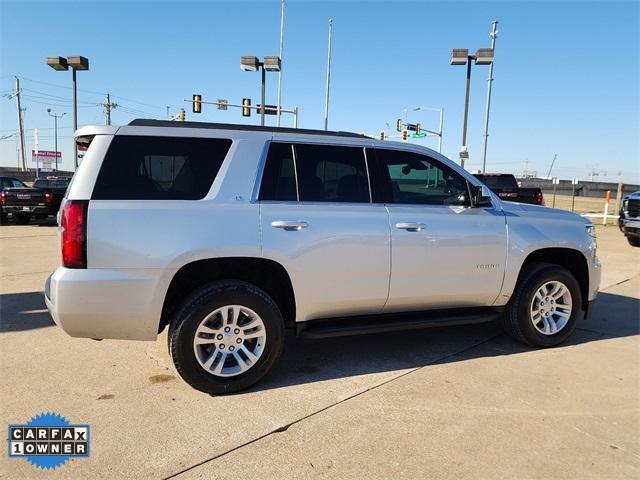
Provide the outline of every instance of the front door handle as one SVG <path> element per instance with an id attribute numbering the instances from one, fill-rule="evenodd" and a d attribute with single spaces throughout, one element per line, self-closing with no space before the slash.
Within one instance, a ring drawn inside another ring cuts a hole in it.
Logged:
<path id="1" fill-rule="evenodd" d="M 289 231 L 298 231 L 304 228 L 308 227 L 307 222 L 301 221 L 272 221 L 271 226 L 275 228 L 280 228 Z"/>
<path id="2" fill-rule="evenodd" d="M 400 222 L 395 225 L 397 229 L 402 229 L 413 232 L 418 232 L 426 228 L 426 226 L 424 223 L 412 222 Z"/>

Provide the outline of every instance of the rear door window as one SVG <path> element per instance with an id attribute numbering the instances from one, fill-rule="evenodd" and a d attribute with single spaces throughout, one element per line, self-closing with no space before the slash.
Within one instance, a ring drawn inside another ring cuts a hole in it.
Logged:
<path id="1" fill-rule="evenodd" d="M 208 192 L 232 143 L 231 139 L 138 136 L 117 136 L 113 139 L 101 167 L 94 189 L 92 198 L 102 200 L 126 200 L 130 199 L 169 200 L 198 200 L 204 198 Z"/>
<path id="2" fill-rule="evenodd" d="M 348 202 L 361 203 L 369 203 L 370 199 L 367 172 L 363 148 L 325 145 L 295 144 L 295 157 L 300 201 Z"/>

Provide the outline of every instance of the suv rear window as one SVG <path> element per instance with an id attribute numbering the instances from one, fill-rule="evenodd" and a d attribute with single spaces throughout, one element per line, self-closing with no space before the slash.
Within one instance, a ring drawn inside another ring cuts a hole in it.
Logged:
<path id="1" fill-rule="evenodd" d="M 112 141 L 101 167 L 91 198 L 99 200 L 126 200 L 130 199 L 169 200 L 198 200 L 204 198 L 208 192 L 232 143 L 229 139 L 139 136 L 115 136 Z"/>

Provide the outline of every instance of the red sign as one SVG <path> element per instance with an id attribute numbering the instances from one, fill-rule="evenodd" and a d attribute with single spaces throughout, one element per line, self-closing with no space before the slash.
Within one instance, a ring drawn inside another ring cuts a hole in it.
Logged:
<path id="1" fill-rule="evenodd" d="M 32 150 L 32 157 L 47 158 L 61 158 L 61 152 L 49 151 L 39 150 L 36 154 L 36 150 Z"/>

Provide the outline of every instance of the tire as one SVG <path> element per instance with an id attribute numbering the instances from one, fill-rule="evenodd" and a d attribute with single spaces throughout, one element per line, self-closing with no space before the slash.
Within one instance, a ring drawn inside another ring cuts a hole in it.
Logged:
<path id="1" fill-rule="evenodd" d="M 200 288 L 191 294 L 176 312 L 170 325 L 168 336 L 169 350 L 176 369 L 182 378 L 195 389 L 214 395 L 233 393 L 250 387 L 263 378 L 272 368 L 282 352 L 284 341 L 284 320 L 276 304 L 264 291 L 249 283 L 237 281 L 217 281 Z M 223 323 L 224 311 L 229 322 L 233 318 L 233 323 Z M 196 338 L 205 344 L 195 346 Z M 245 335 L 263 336 L 245 339 Z M 249 354 L 256 356 L 253 361 Z"/>
<path id="2" fill-rule="evenodd" d="M 516 287 L 513 295 L 505 310 L 503 318 L 503 329 L 514 339 L 527 345 L 537 347 L 550 347 L 558 345 L 567 339 L 575 329 L 577 321 L 582 311 L 582 300 L 580 287 L 574 276 L 566 269 L 558 265 L 543 263 L 533 263 L 526 266 Z M 570 297 L 565 294 L 552 304 L 547 301 L 543 306 L 539 303 L 546 298 L 554 300 L 552 289 L 541 301 L 536 295 L 543 288 L 552 288 L 561 283 L 566 289 Z M 532 311 L 537 304 L 537 312 L 544 310 L 550 315 L 548 322 L 542 315 L 533 316 Z M 554 306 L 568 303 L 570 300 L 571 310 Z M 555 332 L 552 325 L 556 326 Z"/>
<path id="3" fill-rule="evenodd" d="M 640 247 L 640 237 L 634 237 L 628 236 L 630 237 L 626 237 L 628 241 L 629 244 L 634 247 Z"/>
<path id="4" fill-rule="evenodd" d="M 29 223 L 31 219 L 31 215 L 17 214 L 13 214 L 13 220 L 16 224 L 21 225 L 25 225 Z"/>

